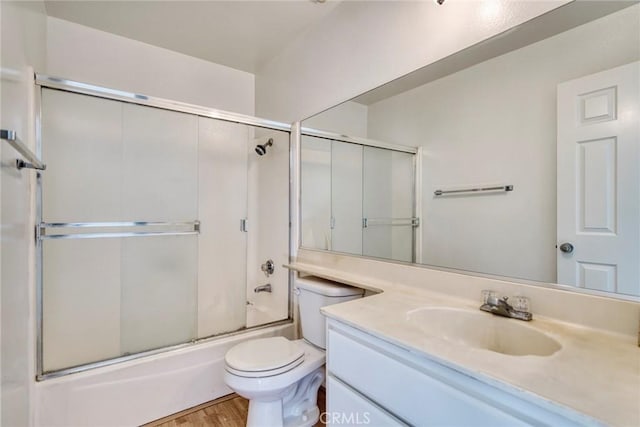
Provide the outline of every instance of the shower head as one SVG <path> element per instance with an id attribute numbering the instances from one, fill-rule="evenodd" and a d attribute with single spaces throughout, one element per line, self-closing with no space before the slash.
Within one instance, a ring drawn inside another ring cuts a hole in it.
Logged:
<path id="1" fill-rule="evenodd" d="M 263 145 L 259 144 L 255 147 L 255 152 L 260 156 L 264 155 L 267 151 L 267 147 L 269 147 L 273 145 L 273 139 L 271 138 L 270 137 L 266 144 Z"/>

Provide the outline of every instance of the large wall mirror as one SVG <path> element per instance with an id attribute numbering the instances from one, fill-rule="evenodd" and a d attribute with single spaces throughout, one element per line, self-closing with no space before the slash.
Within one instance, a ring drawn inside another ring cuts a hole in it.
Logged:
<path id="1" fill-rule="evenodd" d="M 640 3 L 615 1 L 581 1 L 570 3 L 501 35 L 471 47 L 303 121 L 301 147 L 301 247 L 419 263 L 440 268 L 570 286 L 636 299 L 640 294 Z"/>

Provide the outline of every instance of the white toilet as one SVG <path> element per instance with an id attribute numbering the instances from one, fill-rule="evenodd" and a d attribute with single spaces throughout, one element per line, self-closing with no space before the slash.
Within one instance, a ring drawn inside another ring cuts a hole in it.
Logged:
<path id="1" fill-rule="evenodd" d="M 317 278 L 296 279 L 295 288 L 299 301 L 300 316 L 303 339 L 291 341 L 283 337 L 276 337 L 250 340 L 232 347 L 225 356 L 224 382 L 239 395 L 249 399 L 248 427 L 268 426 L 303 427 L 315 425 L 320 415 L 317 403 L 317 391 L 324 379 L 324 373 L 326 338 L 325 318 L 320 312 L 321 307 L 343 302 L 362 297 L 364 290 Z"/>

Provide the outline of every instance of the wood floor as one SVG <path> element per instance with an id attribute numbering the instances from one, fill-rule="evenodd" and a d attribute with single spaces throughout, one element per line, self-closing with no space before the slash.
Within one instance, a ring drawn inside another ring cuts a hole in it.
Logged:
<path id="1" fill-rule="evenodd" d="M 248 408 L 248 401 L 234 393 L 216 400 L 202 404 L 196 407 L 172 415 L 145 425 L 145 427 L 203 427 L 207 426 L 226 427 L 244 427 L 246 424 Z M 318 393 L 318 405 L 321 413 L 325 412 L 325 400 L 326 398 L 325 389 L 321 387 Z M 320 420 L 314 427 L 325 426 Z"/>

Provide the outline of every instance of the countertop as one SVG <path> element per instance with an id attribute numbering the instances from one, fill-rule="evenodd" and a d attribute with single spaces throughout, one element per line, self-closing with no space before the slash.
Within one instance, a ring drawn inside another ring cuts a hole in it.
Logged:
<path id="1" fill-rule="evenodd" d="M 551 356 L 511 356 L 483 349 L 469 347 L 439 338 L 427 336 L 418 326 L 407 321 L 407 314 L 413 310 L 428 307 L 445 307 L 478 311 L 479 302 L 456 298 L 444 294 L 309 264 L 295 263 L 285 267 L 301 272 L 374 291 L 379 293 L 346 303 L 329 306 L 321 309 L 326 315 L 389 342 L 421 355 L 495 386 L 535 397 L 554 405 L 561 405 L 610 425 L 627 426 L 640 426 L 640 349 L 637 345 L 636 337 L 611 333 L 535 315 L 532 321 L 523 323 L 546 334 L 560 343 L 562 348 Z M 518 320 L 504 318 L 504 322 L 522 322 Z"/>

